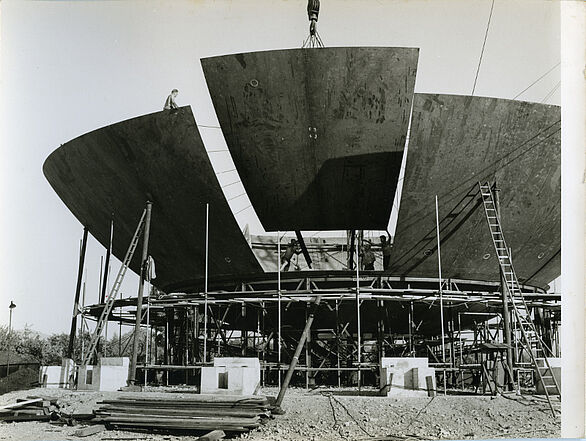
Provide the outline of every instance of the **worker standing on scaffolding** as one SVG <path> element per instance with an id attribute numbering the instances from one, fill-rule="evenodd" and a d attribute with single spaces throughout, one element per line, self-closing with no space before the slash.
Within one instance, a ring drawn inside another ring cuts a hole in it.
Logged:
<path id="1" fill-rule="evenodd" d="M 374 253 L 371 248 L 371 244 L 368 242 L 364 242 L 361 258 L 362 268 L 364 270 L 374 270 L 374 264 L 376 260 L 376 257 Z"/>
<path id="2" fill-rule="evenodd" d="M 380 236 L 381 247 L 383 256 L 383 270 L 388 271 L 390 264 L 390 257 L 392 248 L 391 237 L 387 230 L 388 238 L 383 235 Z"/>
<path id="3" fill-rule="evenodd" d="M 289 271 L 291 260 L 294 255 L 299 255 L 302 251 L 296 239 L 291 239 L 291 242 L 287 246 L 285 250 L 280 259 L 281 263 L 281 271 Z"/>

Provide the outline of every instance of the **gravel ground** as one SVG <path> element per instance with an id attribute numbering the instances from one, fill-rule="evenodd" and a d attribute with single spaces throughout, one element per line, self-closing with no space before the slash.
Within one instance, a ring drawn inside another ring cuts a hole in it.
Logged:
<path id="1" fill-rule="evenodd" d="M 560 436 L 560 417 L 553 419 L 546 402 L 540 397 L 519 397 L 512 394 L 509 398 L 499 397 L 466 396 L 408 397 L 394 398 L 373 396 L 375 390 L 363 390 L 361 396 L 357 396 L 354 389 L 320 389 L 315 390 L 293 389 L 288 391 L 283 403 L 284 415 L 279 415 L 254 431 L 234 438 L 255 441 L 318 440 L 372 440 L 383 437 L 425 439 L 460 439 L 521 438 L 534 437 L 547 438 Z M 29 395 L 41 395 L 59 398 L 61 409 L 68 413 L 90 413 L 101 400 L 120 396 L 123 392 L 78 392 L 55 389 L 35 389 L 26 391 L 11 392 L 0 396 L 0 405 L 12 403 Z M 69 440 L 78 439 L 73 433 L 84 426 L 55 426 L 48 423 L 32 422 L 0 423 L 0 440 Z M 82 439 L 90 441 L 107 440 L 151 440 L 155 441 L 196 440 L 197 436 L 141 433 L 117 430 L 109 430 Z M 260 393 L 270 396 L 277 396 L 277 388 L 266 388 Z M 145 392 L 158 396 L 161 392 Z M 172 394 L 178 397 L 190 394 Z"/>

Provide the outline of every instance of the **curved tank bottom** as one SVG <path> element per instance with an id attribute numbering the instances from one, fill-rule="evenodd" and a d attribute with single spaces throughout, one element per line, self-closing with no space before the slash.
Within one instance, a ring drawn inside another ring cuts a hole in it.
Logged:
<path id="1" fill-rule="evenodd" d="M 404 149 L 417 69 L 418 48 L 340 47 L 334 48 L 279 50 L 236 54 L 202 59 L 201 63 L 219 121 L 228 146 L 247 193 L 266 231 L 372 229 L 385 229 L 389 219 Z"/>
<path id="2" fill-rule="evenodd" d="M 52 153 L 44 163 L 43 170 L 48 181 L 68 208 L 102 245 L 108 246 L 110 234 L 110 218 L 114 218 L 113 254 L 119 259 L 123 259 L 147 201 L 153 202 L 149 249 L 149 253 L 155 260 L 157 278 L 152 282 L 162 289 L 173 283 L 205 275 L 205 247 L 206 203 L 210 205 L 209 226 L 209 274 L 213 276 L 230 274 L 263 272 L 242 234 L 226 201 L 204 147 L 190 107 L 186 106 L 175 110 L 152 113 L 95 130 L 66 143 Z M 131 262 L 131 269 L 139 273 L 141 244 Z"/>
<path id="3" fill-rule="evenodd" d="M 560 125 L 560 107 L 494 98 L 431 94 L 415 94 L 408 152 L 394 246 L 391 258 L 391 273 L 414 277 L 427 277 L 438 274 L 435 205 L 435 195 L 439 201 L 442 273 L 444 278 L 464 278 L 492 281 L 499 280 L 498 264 L 479 194 L 473 195 L 479 181 L 496 182 L 500 191 L 501 220 L 505 239 L 512 252 L 512 260 L 520 282 L 543 287 L 560 275 L 560 176 L 561 172 Z"/>

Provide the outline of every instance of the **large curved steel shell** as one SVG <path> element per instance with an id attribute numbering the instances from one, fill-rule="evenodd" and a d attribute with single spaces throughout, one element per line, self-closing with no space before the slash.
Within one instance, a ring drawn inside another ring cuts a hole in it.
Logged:
<path id="1" fill-rule="evenodd" d="M 153 283 L 162 288 L 185 281 L 203 277 L 205 266 L 205 240 L 206 202 L 210 205 L 209 248 L 209 276 L 234 274 L 257 273 L 262 270 L 241 232 L 225 199 L 200 137 L 190 106 L 175 111 L 163 111 L 131 119 L 87 133 L 61 146 L 48 157 L 43 167 L 44 174 L 61 199 L 82 224 L 106 247 L 109 242 L 111 213 L 114 217 L 113 253 L 117 258 L 123 259 L 147 200 L 153 202 L 149 252 L 155 260 L 157 277 Z M 132 271 L 139 272 L 140 246 L 131 264 Z"/>
<path id="2" fill-rule="evenodd" d="M 506 241 L 512 252 L 512 260 L 520 282 L 543 287 L 560 275 L 560 108 L 554 106 L 492 98 L 427 94 L 415 94 L 411 131 L 394 247 L 391 259 L 391 272 L 398 275 L 431 277 L 438 274 L 435 205 L 435 194 L 439 200 L 442 276 L 446 278 L 461 278 L 491 281 L 499 280 L 498 265 L 480 198 L 477 193 L 478 181 L 495 181 L 500 189 L 501 220 Z"/>
<path id="3" fill-rule="evenodd" d="M 245 53 L 202 59 L 204 73 L 223 133 L 247 193 L 266 231 L 360 229 L 385 229 L 388 223 L 403 153 L 417 69 L 418 49 L 406 48 L 355 47 L 343 48 L 298 49 Z"/>

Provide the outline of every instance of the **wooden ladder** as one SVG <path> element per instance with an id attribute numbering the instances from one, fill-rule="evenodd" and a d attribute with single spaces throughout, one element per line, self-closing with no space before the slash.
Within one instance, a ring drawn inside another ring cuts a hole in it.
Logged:
<path id="1" fill-rule="evenodd" d="M 512 306 L 512 311 L 519 325 L 523 342 L 528 349 L 528 353 L 531 359 L 531 363 L 543 388 L 549 406 L 554 417 L 556 415 L 548 388 L 561 395 L 560 389 L 546 354 L 545 346 L 538 333 L 523 295 L 513 266 L 511 257 L 504 236 L 492 191 L 488 182 L 483 183 L 479 182 L 479 188 L 492 240 L 500 268 L 505 281 L 507 297 Z M 532 342 L 536 344 L 536 350 L 543 354 L 544 366 L 540 366 L 532 349 Z M 529 333 L 533 334 L 536 338 L 530 339 Z M 553 385 L 546 384 L 545 380 L 551 381 Z"/>
<path id="2" fill-rule="evenodd" d="M 81 365 L 86 366 L 90 361 L 97 346 L 101 334 L 107 322 L 127 270 L 133 257 L 135 251 L 138 245 L 139 239 L 145 223 L 146 209 L 143 212 L 136 230 L 130 244 L 124 259 L 111 290 L 106 300 L 104 308 L 98 320 L 87 349 L 83 355 Z M 140 314 L 139 310 L 136 314 Z"/>

